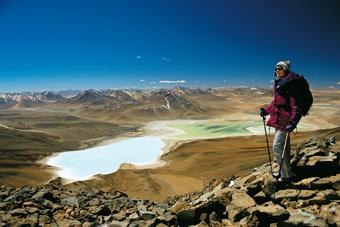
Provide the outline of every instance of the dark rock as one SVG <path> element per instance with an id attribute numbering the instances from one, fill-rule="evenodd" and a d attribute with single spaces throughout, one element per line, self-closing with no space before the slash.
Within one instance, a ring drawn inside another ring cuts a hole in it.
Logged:
<path id="1" fill-rule="evenodd" d="M 45 190 L 42 190 L 38 192 L 32 196 L 32 199 L 37 201 L 42 202 L 43 202 L 45 198 L 46 199 L 52 202 L 56 202 L 57 200 L 55 196 L 49 191 Z"/>
<path id="2" fill-rule="evenodd" d="M 56 178 L 50 181 L 46 184 L 47 186 L 60 187 L 62 186 L 63 181 L 61 177 L 56 177 Z"/>
<path id="3" fill-rule="evenodd" d="M 16 198 L 17 200 L 21 199 L 25 199 L 31 197 L 31 195 L 35 193 L 35 190 L 29 187 L 25 186 L 21 188 L 20 189 L 16 194 Z"/>
<path id="4" fill-rule="evenodd" d="M 87 213 L 84 215 L 84 219 L 88 222 L 95 222 L 97 219 L 96 215 L 90 214 L 91 213 Z"/>
<path id="5" fill-rule="evenodd" d="M 9 215 L 10 214 L 14 216 L 25 216 L 29 213 L 24 209 L 20 208 L 19 208 L 9 211 Z"/>
<path id="6" fill-rule="evenodd" d="M 77 197 L 73 196 L 68 196 L 70 197 L 67 197 L 63 199 L 62 199 L 61 203 L 62 201 L 62 204 L 75 207 L 79 207 L 79 203 Z"/>
<path id="7" fill-rule="evenodd" d="M 103 206 L 96 207 L 90 211 L 92 212 L 90 213 L 97 215 L 101 215 L 105 216 L 111 214 L 111 212 L 110 208 L 106 205 L 101 205 Z"/>
<path id="8" fill-rule="evenodd" d="M 113 201 L 113 206 L 110 208 L 117 213 L 118 212 L 124 207 L 132 207 L 134 206 L 134 202 L 129 198 L 124 196 L 118 198 Z"/>
<path id="9" fill-rule="evenodd" d="M 187 226 L 192 225 L 197 223 L 197 221 L 195 211 L 194 209 L 183 209 L 177 213 L 177 217 L 178 223 L 180 226 Z"/>
<path id="10" fill-rule="evenodd" d="M 154 212 L 146 211 L 140 211 L 138 212 L 140 217 L 144 220 L 146 221 L 149 220 L 156 218 L 156 214 L 152 213 Z"/>

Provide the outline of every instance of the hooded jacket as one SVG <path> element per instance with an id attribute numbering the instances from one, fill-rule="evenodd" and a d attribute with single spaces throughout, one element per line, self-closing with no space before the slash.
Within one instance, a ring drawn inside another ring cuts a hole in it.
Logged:
<path id="1" fill-rule="evenodd" d="M 265 112 L 270 115 L 270 117 L 267 123 L 268 126 L 273 127 L 280 130 L 286 130 L 287 125 L 292 124 L 297 125 L 302 115 L 299 109 L 293 96 L 289 95 L 289 88 L 291 83 L 294 83 L 294 79 L 295 80 L 301 79 L 299 75 L 293 72 L 289 72 L 283 79 L 279 79 L 275 80 L 274 85 L 274 90 L 273 99 L 269 105 L 269 106 L 265 108 Z"/>

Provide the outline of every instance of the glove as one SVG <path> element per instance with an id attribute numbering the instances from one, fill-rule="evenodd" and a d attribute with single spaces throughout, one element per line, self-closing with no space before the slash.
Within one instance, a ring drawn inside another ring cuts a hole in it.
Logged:
<path id="1" fill-rule="evenodd" d="M 265 110 L 264 108 L 260 108 L 259 116 L 260 115 L 262 117 L 266 116 L 267 115 L 268 115 Z"/>
<path id="2" fill-rule="evenodd" d="M 287 132 L 291 132 L 296 128 L 296 124 L 295 124 L 291 122 L 286 126 L 286 130 Z"/>

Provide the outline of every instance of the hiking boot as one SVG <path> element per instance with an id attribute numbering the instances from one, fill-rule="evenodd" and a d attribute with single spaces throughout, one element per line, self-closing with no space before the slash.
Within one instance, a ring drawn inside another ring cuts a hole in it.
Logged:
<path id="1" fill-rule="evenodd" d="M 280 174 L 278 172 L 276 173 L 272 173 L 272 176 L 276 179 L 278 179 Z"/>

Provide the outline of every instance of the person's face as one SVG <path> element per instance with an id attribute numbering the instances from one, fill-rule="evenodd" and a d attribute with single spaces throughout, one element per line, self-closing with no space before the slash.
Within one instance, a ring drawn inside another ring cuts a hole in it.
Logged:
<path id="1" fill-rule="evenodd" d="M 285 77 L 287 74 L 283 67 L 278 66 L 275 70 L 276 71 L 276 75 L 281 79 Z"/>

